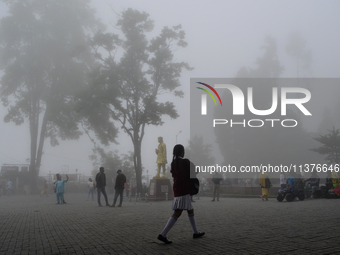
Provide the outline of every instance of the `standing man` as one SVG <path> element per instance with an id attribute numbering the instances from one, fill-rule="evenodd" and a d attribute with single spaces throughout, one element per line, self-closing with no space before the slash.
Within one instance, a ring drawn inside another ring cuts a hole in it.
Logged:
<path id="1" fill-rule="evenodd" d="M 64 191 L 65 193 L 64 183 L 68 181 L 69 179 L 68 175 L 66 175 L 66 179 L 61 179 L 61 175 L 59 174 L 56 175 L 57 179 L 57 180 L 54 185 L 55 185 L 56 193 L 56 204 L 67 204 L 64 201 Z"/>
<path id="2" fill-rule="evenodd" d="M 213 185 L 214 183 L 213 197 L 212 202 L 215 201 L 215 196 L 217 199 L 218 202 L 219 200 L 220 184 L 220 182 L 222 179 L 218 173 L 215 173 L 214 177 L 212 179 Z"/>
<path id="3" fill-rule="evenodd" d="M 102 192 L 105 198 L 106 206 L 110 206 L 108 202 L 108 199 L 107 194 L 105 189 L 106 183 L 106 177 L 104 171 L 104 167 L 100 167 L 100 171 L 99 172 L 96 176 L 96 183 L 98 199 L 98 206 L 101 207 L 102 207 L 100 200 L 101 194 Z"/>
<path id="4" fill-rule="evenodd" d="M 115 185 L 115 195 L 113 203 L 111 207 L 115 207 L 115 206 L 118 196 L 120 196 L 120 202 L 118 206 L 116 207 L 121 207 L 122 205 L 123 198 L 123 194 L 124 186 L 126 182 L 126 178 L 125 176 L 120 169 L 117 172 L 118 176 L 117 174 Z"/>

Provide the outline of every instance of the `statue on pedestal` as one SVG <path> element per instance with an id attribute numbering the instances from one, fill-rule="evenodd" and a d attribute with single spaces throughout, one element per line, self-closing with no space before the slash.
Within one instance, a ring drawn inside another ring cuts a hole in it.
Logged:
<path id="1" fill-rule="evenodd" d="M 157 155 L 157 160 L 156 162 L 158 166 L 157 170 L 157 174 L 154 178 L 154 179 L 161 178 L 166 178 L 165 173 L 165 166 L 167 163 L 166 146 L 164 142 L 162 137 L 158 137 L 158 140 L 159 144 L 158 149 L 155 149 L 155 151 Z M 162 177 L 160 177 L 160 171 L 162 167 L 163 173 Z"/>

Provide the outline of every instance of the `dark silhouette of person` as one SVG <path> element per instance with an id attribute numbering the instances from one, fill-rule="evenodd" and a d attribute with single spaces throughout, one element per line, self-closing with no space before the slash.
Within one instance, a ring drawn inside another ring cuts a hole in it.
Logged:
<path id="1" fill-rule="evenodd" d="M 122 205 L 123 199 L 123 194 L 124 188 L 126 181 L 126 177 L 122 172 L 120 169 L 117 172 L 118 175 L 117 175 L 115 183 L 115 194 L 113 203 L 111 207 L 115 207 L 115 206 L 118 196 L 120 196 L 120 202 L 118 206 L 119 207 L 123 206 Z"/>
<path id="2" fill-rule="evenodd" d="M 99 172 L 96 176 L 96 183 L 98 199 L 98 206 L 101 207 L 101 200 L 100 202 L 101 193 L 103 194 L 105 199 L 106 205 L 106 206 L 110 206 L 108 202 L 108 199 L 105 187 L 106 187 L 106 177 L 104 171 L 104 167 L 100 167 L 100 171 Z"/>
<path id="3" fill-rule="evenodd" d="M 175 224 L 177 220 L 181 215 L 184 209 L 188 214 L 188 218 L 192 228 L 193 232 L 193 237 L 194 239 L 202 237 L 206 232 L 199 232 L 197 228 L 195 219 L 194 214 L 194 210 L 191 203 L 190 193 L 192 192 L 192 187 L 190 179 L 190 169 L 195 169 L 192 163 L 187 159 L 183 159 L 184 155 L 184 148 L 181 144 L 177 144 L 173 150 L 173 159 L 171 165 L 171 171 L 173 179 L 173 186 L 174 198 L 172 206 L 173 214 L 169 219 L 167 223 L 162 232 L 158 235 L 157 239 L 167 244 L 171 244 L 173 242 L 167 239 L 167 234 Z"/>

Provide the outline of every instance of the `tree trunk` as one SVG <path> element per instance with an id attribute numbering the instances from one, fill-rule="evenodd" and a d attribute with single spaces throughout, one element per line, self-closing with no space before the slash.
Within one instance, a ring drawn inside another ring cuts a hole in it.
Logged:
<path id="1" fill-rule="evenodd" d="M 43 152 L 44 140 L 45 142 L 46 129 L 48 117 L 47 108 L 46 110 L 43 119 L 41 127 L 40 135 L 39 140 L 39 145 L 37 153 L 36 167 L 37 175 L 39 175 L 40 168 L 41 164 L 41 161 Z"/>
<path id="2" fill-rule="evenodd" d="M 140 193 L 142 193 L 142 170 L 141 151 L 141 142 L 138 138 L 134 143 L 134 164 L 136 175 L 137 192 Z"/>
<path id="3" fill-rule="evenodd" d="M 31 140 L 30 153 L 30 170 L 29 168 L 30 176 L 30 185 L 32 193 L 36 193 L 37 189 L 37 184 L 38 176 L 36 166 L 36 162 L 37 142 L 38 137 L 39 117 L 39 103 L 32 99 L 30 117 L 29 115 L 30 125 L 30 136 Z"/>

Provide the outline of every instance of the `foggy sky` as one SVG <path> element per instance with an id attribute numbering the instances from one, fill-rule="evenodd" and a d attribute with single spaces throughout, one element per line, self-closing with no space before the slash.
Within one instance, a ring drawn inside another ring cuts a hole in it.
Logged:
<path id="1" fill-rule="evenodd" d="M 184 71 L 181 79 L 182 89 L 185 93 L 185 99 L 178 99 L 165 95 L 163 99 L 175 101 L 180 118 L 173 120 L 164 117 L 165 124 L 160 127 L 147 126 L 142 149 L 143 165 L 153 177 L 156 167 L 156 156 L 153 150 L 158 146 L 157 137 L 162 135 L 168 151 L 168 161 L 170 161 L 177 133 L 177 142 L 186 146 L 189 139 L 189 90 L 190 78 L 205 78 L 234 77 L 236 73 L 242 66 L 253 67 L 256 58 L 262 56 L 261 46 L 263 46 L 265 37 L 270 35 L 277 40 L 279 59 L 285 69 L 281 77 L 296 77 L 296 67 L 293 60 L 284 52 L 290 32 L 299 31 L 307 43 L 307 49 L 312 50 L 313 62 L 310 70 L 299 76 L 320 78 L 339 77 L 339 66 L 340 52 L 337 47 L 340 43 L 339 30 L 340 18 L 338 14 L 340 7 L 340 1 L 243 1 L 238 0 L 228 1 L 199 1 L 195 0 L 183 1 L 117 1 L 97 0 L 92 3 L 102 21 L 107 24 L 109 31 L 115 32 L 114 24 L 117 19 L 116 14 L 130 7 L 138 10 L 147 12 L 155 22 L 155 28 L 152 35 L 158 34 L 163 26 L 174 26 L 180 24 L 186 33 L 187 48 L 175 50 L 175 61 L 185 61 L 195 68 L 193 71 Z M 89 174 L 92 169 L 92 162 L 87 158 L 91 153 L 92 144 L 87 137 L 83 136 L 80 141 L 61 141 L 60 145 L 52 148 L 46 140 L 41 170 L 41 175 L 46 175 L 50 171 L 54 173 L 61 172 L 62 165 L 68 165 L 71 173 L 77 168 L 79 172 Z M 0 164 L 9 164 L 26 163 L 25 159 L 29 158 L 29 149 L 30 143 L 27 122 L 20 126 L 16 126 L 12 123 L 6 123 L 2 121 L 7 110 L 1 105 L 0 110 L 0 127 L 1 131 Z M 123 153 L 133 150 L 132 143 L 124 133 L 120 133 L 119 137 L 120 145 L 110 145 L 110 150 L 118 150 Z M 0 6 L 0 16 L 6 15 L 4 7 Z"/>

